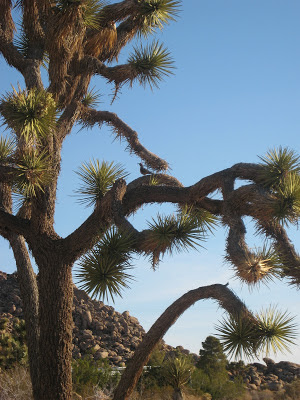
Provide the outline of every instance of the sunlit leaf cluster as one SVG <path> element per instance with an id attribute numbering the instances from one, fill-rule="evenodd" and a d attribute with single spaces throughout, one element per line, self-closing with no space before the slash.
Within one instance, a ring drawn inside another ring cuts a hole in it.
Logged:
<path id="1" fill-rule="evenodd" d="M 20 195 L 25 199 L 35 197 L 38 190 L 44 191 L 44 186 L 50 182 L 51 178 L 51 170 L 49 164 L 49 158 L 45 152 L 39 153 L 37 150 L 33 149 L 31 150 L 23 152 L 16 165 L 16 177 L 13 188 L 14 192 Z"/>
<path id="2" fill-rule="evenodd" d="M 267 246 L 266 244 L 261 248 L 257 248 L 252 252 L 245 255 L 244 260 L 241 259 L 238 265 L 233 264 L 233 268 L 237 276 L 241 281 L 246 283 L 251 286 L 254 286 L 261 283 L 267 283 L 273 280 L 273 278 L 280 276 L 280 271 L 282 267 L 282 263 L 278 254 L 272 246 Z M 226 256 L 227 261 L 231 262 L 231 259 L 229 255 Z"/>
<path id="3" fill-rule="evenodd" d="M 22 91 L 19 87 L 19 90 L 13 89 L 13 92 L 6 94 L 1 101 L 0 108 L 1 114 L 8 127 L 12 129 L 18 138 L 22 137 L 27 141 L 33 138 L 36 140 L 47 137 L 55 127 L 57 113 L 56 104 L 51 94 L 43 90 L 39 90 L 36 88 Z"/>
<path id="4" fill-rule="evenodd" d="M 176 389 L 181 389 L 190 379 L 192 370 L 194 369 L 194 365 L 193 365 L 188 357 L 180 356 L 169 359 L 163 363 L 163 374 L 166 380 L 169 385 Z"/>
<path id="5" fill-rule="evenodd" d="M 243 358 L 252 359 L 256 357 L 260 354 L 269 354 L 272 350 L 275 354 L 279 351 L 289 351 L 289 346 L 293 344 L 297 336 L 297 327 L 292 316 L 286 312 L 280 312 L 274 307 L 269 307 L 266 311 L 262 311 L 254 316 L 253 319 L 241 315 L 237 316 L 230 315 L 222 320 L 216 328 L 219 333 L 219 337 L 222 342 L 224 349 L 230 357 L 237 359 Z"/>
<path id="6" fill-rule="evenodd" d="M 117 179 L 124 178 L 128 175 L 125 170 L 120 164 L 116 164 L 103 161 L 100 164 L 100 161 L 96 159 L 97 160 L 91 160 L 87 163 L 83 163 L 76 173 L 80 178 L 82 182 L 81 186 L 77 191 L 76 189 L 76 194 L 79 198 L 79 202 L 88 206 L 94 206 L 104 195 L 112 186 Z"/>
<path id="7" fill-rule="evenodd" d="M 120 231 L 113 227 L 107 230 L 101 239 L 91 251 L 82 257 L 79 263 L 79 269 L 76 276 L 79 280 L 80 287 L 92 296 L 104 299 L 110 296 L 113 301 L 115 296 L 121 296 L 121 290 L 129 287 L 128 284 L 133 278 L 127 271 L 131 269 L 132 252 L 133 240 L 130 234 Z"/>
<path id="8" fill-rule="evenodd" d="M 294 151 L 287 148 L 278 147 L 279 149 L 269 151 L 265 157 L 261 157 L 263 169 L 259 177 L 259 183 L 270 190 L 272 194 L 272 200 L 270 203 L 274 220 L 282 224 L 295 223 L 299 220 L 300 214 L 300 158 Z"/>
<path id="9" fill-rule="evenodd" d="M 139 0 L 139 16 L 137 17 L 139 21 L 139 32 L 144 35 L 152 34 L 156 29 L 163 29 L 163 26 L 171 21 L 174 21 L 178 15 L 179 10 L 181 1 L 169 0 Z"/>
<path id="10" fill-rule="evenodd" d="M 157 219 L 153 219 L 148 224 L 149 229 L 146 242 L 147 253 L 152 254 L 153 258 L 153 267 L 155 267 L 159 261 L 159 257 L 164 255 L 166 252 L 171 254 L 174 250 L 178 252 L 190 249 L 196 249 L 205 239 L 205 233 L 201 226 L 200 228 L 196 218 L 185 211 L 177 214 L 178 215 L 165 216 L 157 215 Z"/>
<path id="11" fill-rule="evenodd" d="M 132 81 L 137 79 L 139 83 L 143 86 L 149 84 L 151 88 L 158 87 L 159 82 L 166 76 L 172 74 L 172 69 L 174 68 L 172 59 L 170 56 L 170 52 L 157 42 L 154 42 L 145 47 L 142 46 L 134 48 L 133 54 L 129 57 L 128 62 L 132 69 L 135 73 L 133 74 Z"/>

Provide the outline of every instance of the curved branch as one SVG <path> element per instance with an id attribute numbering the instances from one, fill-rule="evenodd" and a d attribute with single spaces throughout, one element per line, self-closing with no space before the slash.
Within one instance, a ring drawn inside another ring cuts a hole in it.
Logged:
<path id="1" fill-rule="evenodd" d="M 196 302 L 203 299 L 211 299 L 216 300 L 221 307 L 231 314 L 236 315 L 241 315 L 247 318 L 254 318 L 245 305 L 232 291 L 222 284 L 216 284 L 214 285 L 201 287 L 190 291 L 183 295 L 170 306 L 163 313 L 152 326 L 135 352 L 122 376 L 118 386 L 114 394 L 113 400 L 124 400 L 128 399 L 134 388 L 143 370 L 143 366 L 147 363 L 152 351 L 168 330 L 187 309 Z"/>
<path id="2" fill-rule="evenodd" d="M 117 136 L 126 139 L 129 147 L 130 151 L 134 153 L 142 159 L 151 168 L 157 171 L 168 170 L 168 163 L 156 155 L 145 148 L 139 141 L 137 132 L 131 128 L 114 113 L 107 111 L 99 111 L 92 109 L 84 107 L 81 114 L 81 119 L 86 125 L 91 126 L 98 124 L 106 123 L 112 127 Z"/>
<path id="3" fill-rule="evenodd" d="M 19 52 L 10 39 L 5 35 L 4 31 L 3 31 L 0 26 L 0 51 L 8 64 L 13 67 L 17 69 L 19 72 L 23 73 L 27 65 L 27 61 L 25 59 Z"/>

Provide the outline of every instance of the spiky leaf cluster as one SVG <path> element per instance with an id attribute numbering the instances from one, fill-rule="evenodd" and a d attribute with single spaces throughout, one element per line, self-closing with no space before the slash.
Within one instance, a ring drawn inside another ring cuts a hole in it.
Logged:
<path id="1" fill-rule="evenodd" d="M 139 0 L 139 14 L 137 18 L 139 23 L 139 32 L 144 35 L 152 34 L 157 28 L 162 30 L 164 25 L 169 23 L 170 21 L 174 21 L 178 15 L 179 9 L 181 2 L 173 0 Z"/>
<path id="2" fill-rule="evenodd" d="M 167 252 L 171 254 L 175 250 L 179 252 L 190 249 L 196 249 L 200 244 L 200 242 L 205 240 L 205 235 L 203 229 L 199 227 L 197 219 L 186 212 L 182 212 L 176 215 L 166 216 L 158 215 L 156 220 L 154 219 L 148 223 L 149 229 L 147 236 L 146 243 L 147 252 L 152 254 L 153 267 L 155 267 L 159 261 L 159 256 L 163 255 Z"/>
<path id="3" fill-rule="evenodd" d="M 256 315 L 260 332 L 261 340 L 260 345 L 268 355 L 272 350 L 275 354 L 278 352 L 289 351 L 289 345 L 293 344 L 297 336 L 297 327 L 294 321 L 295 318 L 293 317 L 286 311 L 282 313 L 278 311 L 275 307 L 270 306 L 267 310 L 260 313 Z"/>
<path id="4" fill-rule="evenodd" d="M 289 223 L 294 224 L 298 222 L 300 215 L 300 175 L 295 173 L 290 173 L 284 180 L 280 186 L 279 186 L 274 194 L 274 201 L 272 202 L 273 214 L 274 220 L 284 225 Z"/>
<path id="5" fill-rule="evenodd" d="M 14 140 L 10 138 L 0 137 L 0 163 L 5 163 L 10 162 L 13 155 L 15 151 L 15 142 Z"/>
<path id="6" fill-rule="evenodd" d="M 209 211 L 202 208 L 187 206 L 189 205 L 185 205 L 180 208 L 181 212 L 189 214 L 191 217 L 195 218 L 197 222 L 199 227 L 201 227 L 204 232 L 208 232 L 212 233 L 217 226 L 219 222 L 219 218 L 213 214 L 209 212 Z"/>
<path id="7" fill-rule="evenodd" d="M 259 182 L 268 188 L 275 189 L 281 186 L 284 182 L 286 178 L 290 173 L 300 174 L 300 159 L 298 155 L 294 151 L 287 148 L 283 148 L 280 146 L 278 150 L 274 149 L 269 151 L 264 157 L 259 157 L 262 161 L 261 165 L 264 167 L 259 177 Z"/>
<path id="8" fill-rule="evenodd" d="M 280 275 L 280 271 L 282 267 L 282 263 L 278 254 L 274 248 L 265 244 L 262 248 L 256 248 L 253 252 L 245 254 L 244 259 L 241 259 L 238 265 L 232 262 L 233 268 L 235 272 L 237 277 L 243 282 L 251 286 L 254 286 L 261 283 L 265 283 L 266 284 L 274 279 Z M 227 261 L 231 262 L 231 256 L 226 256 Z"/>
<path id="9" fill-rule="evenodd" d="M 92 29 L 100 29 L 100 21 L 99 14 L 102 9 L 106 3 L 105 1 L 97 0 L 60 0 L 55 3 L 58 9 L 63 12 L 74 6 L 80 7 L 82 12 L 82 16 L 85 26 Z"/>
<path id="10" fill-rule="evenodd" d="M 55 128 L 56 118 L 57 113 L 56 104 L 51 94 L 43 90 L 39 90 L 36 88 L 22 91 L 19 87 L 19 90 L 13 89 L 13 92 L 6 94 L 2 100 L 0 110 L 6 124 L 10 128 L 14 131 L 17 137 L 23 137 L 27 142 L 32 138 L 38 139 L 42 137 L 45 137 L 51 133 L 51 130 Z"/>
<path id="11" fill-rule="evenodd" d="M 189 382 L 191 376 L 191 372 L 194 368 L 194 367 L 189 358 L 181 355 L 175 358 L 171 358 L 163 363 L 163 374 L 168 384 L 174 388 L 179 389 Z"/>
<path id="12" fill-rule="evenodd" d="M 97 201 L 101 199 L 107 191 L 111 188 L 113 184 L 117 179 L 124 178 L 128 175 L 125 170 L 120 164 L 116 164 L 103 161 L 101 163 L 97 160 L 91 160 L 87 163 L 83 163 L 82 165 L 76 173 L 80 177 L 82 184 L 80 188 L 76 190 L 76 194 L 79 198 L 79 202 L 88 206 L 92 206 L 96 205 Z"/>
<path id="13" fill-rule="evenodd" d="M 132 268 L 130 263 L 132 251 L 133 241 L 132 237 L 127 233 L 120 231 L 113 227 L 109 229 L 95 247 L 80 260 L 79 265 L 80 267 L 77 274 L 79 281 L 80 287 L 86 291 L 93 297 L 106 298 L 111 297 L 113 301 L 116 295 L 122 297 L 121 290 L 129 287 L 128 282 L 133 280 L 132 276 L 126 272 Z"/>
<path id="14" fill-rule="evenodd" d="M 133 54 L 129 57 L 128 62 L 134 72 L 131 79 L 131 84 L 136 78 L 142 86 L 150 85 L 151 89 L 154 87 L 158 87 L 159 82 L 162 81 L 165 76 L 172 74 L 173 62 L 172 58 L 170 56 L 170 52 L 157 42 L 153 42 L 153 43 L 145 47 L 140 46 L 135 48 Z"/>
<path id="15" fill-rule="evenodd" d="M 82 100 L 82 104 L 87 107 L 96 107 L 100 102 L 100 95 L 97 90 L 94 90 L 94 88 L 89 91 L 88 91 Z"/>
<path id="16" fill-rule="evenodd" d="M 44 191 L 44 186 L 50 182 L 51 178 L 51 171 L 49 163 L 49 159 L 48 155 L 44 152 L 40 153 L 35 149 L 31 149 L 22 153 L 21 157 L 16 164 L 17 169 L 15 182 L 13 188 L 14 192 L 22 196 L 23 198 L 28 199 L 36 196 L 37 191 Z"/>
<path id="17" fill-rule="evenodd" d="M 289 345 L 293 344 L 297 334 L 296 324 L 293 322 L 295 317 L 291 317 L 287 312 L 281 312 L 272 307 L 255 315 L 253 319 L 238 315 L 230 315 L 222 320 L 216 328 L 219 333 L 219 337 L 222 342 L 224 349 L 230 357 L 237 359 L 244 357 L 248 359 L 252 359 L 256 357 L 261 353 L 269 354 L 270 350 L 274 352 L 285 350 L 289 350 Z"/>

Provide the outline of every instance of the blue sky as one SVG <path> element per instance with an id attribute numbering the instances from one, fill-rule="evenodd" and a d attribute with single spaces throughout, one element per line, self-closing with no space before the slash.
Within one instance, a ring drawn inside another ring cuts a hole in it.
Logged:
<path id="1" fill-rule="evenodd" d="M 103 96 L 99 109 L 114 111 L 139 134 L 141 142 L 152 151 L 168 160 L 172 168 L 171 173 L 186 185 L 190 185 L 205 176 L 239 162 L 255 162 L 270 149 L 280 145 L 292 148 L 299 152 L 300 112 L 300 59 L 299 50 L 300 28 L 300 5 L 299 1 L 259 0 L 191 0 L 183 2 L 180 18 L 154 37 L 164 43 L 172 53 L 176 67 L 174 74 L 162 83 L 159 90 L 144 89 L 136 85 L 131 89 L 125 88 L 111 107 L 110 102 L 113 88 L 100 78 L 94 79 L 93 83 Z M 164 258 L 157 272 L 152 271 L 149 263 L 143 259 L 136 259 L 134 273 L 136 280 L 123 295 L 123 299 L 116 299 L 115 308 L 121 312 L 129 310 L 147 330 L 165 308 L 186 291 L 207 284 L 229 282 L 231 287 L 254 312 L 272 303 L 296 316 L 299 324 L 299 293 L 284 282 L 277 281 L 267 287 L 262 286 L 251 291 L 234 278 L 229 266 L 224 263 L 225 230 L 220 228 L 205 242 L 205 249 Z M 56 230 L 64 237 L 80 224 L 92 210 L 81 207 L 73 196 L 79 182 L 75 172 L 82 162 L 94 158 L 122 162 L 130 174 L 128 182 L 139 176 L 138 159 L 125 151 L 126 145 L 115 140 L 108 128 L 79 131 L 76 126 L 64 145 L 56 215 Z M 213 301 L 201 301 L 186 312 L 167 333 L 165 340 L 172 345 L 182 345 L 197 353 L 207 335 L 215 333 L 214 326 L 223 314 Z M 171 206 L 145 206 L 132 220 L 138 229 L 146 228 L 146 221 L 159 212 L 172 212 Z M 0 69 L 1 92 L 10 90 L 10 85 L 24 84 L 22 78 L 12 71 L 1 58 Z M 1 239 L 0 269 L 9 272 L 16 270 L 9 246 Z M 262 245 L 262 238 L 254 235 L 251 220 L 246 220 L 250 246 Z M 292 354 L 274 356 L 278 360 L 286 359 L 300 363 L 299 343 L 292 350 Z M 289 229 L 290 236 L 300 251 L 299 232 L 296 227 Z M 119 61 L 124 62 L 127 56 L 126 51 Z"/>

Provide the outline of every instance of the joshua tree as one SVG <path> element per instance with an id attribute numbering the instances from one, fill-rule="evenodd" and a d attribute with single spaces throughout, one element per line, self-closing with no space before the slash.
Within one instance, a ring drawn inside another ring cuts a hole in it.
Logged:
<path id="1" fill-rule="evenodd" d="M 115 95 L 122 85 L 137 83 L 156 87 L 160 80 L 171 72 L 172 62 L 168 51 L 157 42 L 135 49 L 125 65 L 107 66 L 134 37 L 141 35 L 147 36 L 177 16 L 179 0 L 126 0 L 105 6 L 98 0 L 17 0 L 0 0 L 0 51 L 6 62 L 23 75 L 25 84 L 2 96 L 0 111 L 4 122 L 10 131 L 10 136 L 0 138 L 0 234 L 9 241 L 15 257 L 24 309 L 33 392 L 36 400 L 70 400 L 72 395 L 71 380 L 72 304 L 72 269 L 74 262 L 80 259 L 81 270 L 79 274 L 83 287 L 94 295 L 118 294 L 129 281 L 130 256 L 134 253 L 150 256 L 154 269 L 166 252 L 197 247 L 219 218 L 228 229 L 226 253 L 241 280 L 251 285 L 274 276 L 286 276 L 294 286 L 300 283 L 299 258 L 285 231 L 285 224 L 297 222 L 300 212 L 299 158 L 289 149 L 272 150 L 257 164 L 241 163 L 202 179 L 190 187 L 184 187 L 176 178 L 166 174 L 168 163 L 144 147 L 139 141 L 138 134 L 114 113 L 95 109 L 96 97 L 88 88 L 93 75 L 100 75 L 115 86 Z M 62 144 L 77 122 L 86 127 L 108 124 L 117 136 L 127 141 L 129 149 L 153 172 L 127 183 L 125 170 L 120 165 L 96 161 L 82 164 L 78 171 L 83 183 L 77 192 L 82 202 L 93 208 L 91 214 L 74 232 L 63 238 L 53 229 L 57 186 L 61 165 Z M 182 312 L 197 300 L 205 298 L 217 299 L 227 310 L 235 315 L 235 321 L 246 320 L 253 326 L 259 326 L 259 320 L 222 284 L 190 291 L 171 306 L 151 328 L 129 369 L 124 375 L 128 377 L 126 391 L 122 380 L 114 398 L 125 399 L 158 340 Z M 126 218 L 145 203 L 167 202 L 178 204 L 178 214 L 171 216 L 159 216 L 149 224 L 149 229 L 139 232 Z M 272 241 L 272 247 L 250 251 L 245 240 L 244 215 L 256 220 L 257 229 Z M 14 15 L 21 16 L 21 29 L 16 30 L 12 15 L 12 7 L 18 8 Z M 28 249 L 33 256 L 39 271 L 37 281 L 31 266 Z M 49 78 L 43 83 L 40 70 L 45 65 Z M 210 196 L 216 189 L 221 191 L 222 199 L 216 200 Z M 251 328 L 246 345 L 255 346 Z M 237 179 L 249 182 L 235 189 L 234 184 Z M 268 332 L 268 325 L 260 334 Z"/>

